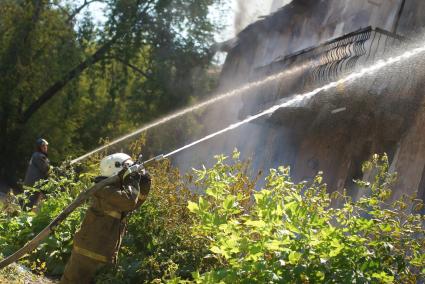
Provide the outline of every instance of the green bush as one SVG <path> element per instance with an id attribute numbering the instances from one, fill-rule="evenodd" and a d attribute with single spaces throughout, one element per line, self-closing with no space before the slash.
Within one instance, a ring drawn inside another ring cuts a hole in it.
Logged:
<path id="1" fill-rule="evenodd" d="M 209 263 L 203 259 L 208 252 L 208 248 L 204 240 L 192 237 L 192 227 L 195 216 L 191 214 L 187 207 L 188 201 L 195 201 L 198 197 L 188 189 L 189 184 L 179 175 L 178 170 L 171 168 L 169 161 L 164 161 L 154 168 L 148 168 L 153 178 L 152 188 L 147 201 L 141 208 L 132 214 L 129 221 L 127 234 L 124 238 L 119 257 L 118 266 L 97 277 L 98 283 L 140 283 L 156 281 L 161 282 L 174 277 L 191 278 L 191 272 L 195 270 L 204 270 Z"/>
<path id="2" fill-rule="evenodd" d="M 376 156 L 366 165 L 369 169 L 373 168 L 377 174 L 372 182 L 357 182 L 368 193 L 358 201 L 353 201 L 344 194 L 329 195 L 320 175 L 310 184 L 305 183 L 295 184 L 291 181 L 288 168 L 272 169 L 266 180 L 266 186 L 260 191 L 254 193 L 252 183 L 241 171 L 241 163 L 230 165 L 225 163 L 226 157 L 220 156 L 216 165 L 210 169 L 205 169 L 197 172 L 199 182 L 206 190 L 206 194 L 196 202 L 189 202 L 189 208 L 197 218 L 194 235 L 208 242 L 210 253 L 209 258 L 214 258 L 217 262 L 216 267 L 205 273 L 194 272 L 196 283 L 394 283 L 416 283 L 425 280 L 425 244 L 423 218 L 420 214 L 412 214 L 406 198 L 390 202 L 391 191 L 390 187 L 396 177 L 388 172 L 387 156 L 380 157 Z M 330 206 L 337 197 L 344 204 L 340 207 Z M 171 282 L 179 282 L 178 277 Z"/>
<path id="3" fill-rule="evenodd" d="M 31 192 L 41 190 L 47 195 L 38 208 L 37 213 L 20 209 L 13 212 L 5 211 L 0 211 L 0 229 L 2 233 L 0 236 L 0 252 L 4 255 L 9 255 L 24 245 L 28 241 L 33 238 L 44 228 L 70 203 L 71 203 L 80 192 L 89 186 L 90 182 L 90 175 L 77 175 L 72 168 L 62 168 L 55 172 L 52 172 L 49 182 L 40 182 L 33 188 L 26 188 L 24 193 L 16 196 L 16 199 L 21 200 L 22 207 L 25 207 L 28 201 L 27 197 Z M 46 273 L 50 275 L 61 275 L 67 260 L 70 255 L 73 235 L 78 227 L 84 215 L 86 207 L 84 206 L 74 211 L 57 229 L 54 233 L 50 236 L 32 253 L 23 258 L 21 262 L 33 270 L 40 273 Z"/>
<path id="4" fill-rule="evenodd" d="M 240 162 L 236 151 L 232 160 L 222 156 L 217 157 L 217 162 L 212 168 L 195 171 L 193 176 L 182 177 L 166 160 L 149 169 L 153 178 L 152 189 L 145 204 L 130 216 L 127 233 L 123 241 L 117 265 L 113 267 L 106 267 L 98 273 L 96 280 L 100 283 L 194 282 L 199 283 L 323 283 L 382 283 L 387 282 L 412 283 L 424 281 L 425 269 L 423 216 L 410 213 L 412 208 L 408 199 L 390 202 L 391 184 L 396 177 L 388 173 L 388 164 L 385 156 L 381 158 L 376 157 L 365 166 L 377 173 L 373 182 L 358 182 L 359 186 L 364 188 L 366 195 L 358 201 L 354 202 L 344 194 L 329 195 L 320 175 L 310 184 L 305 183 L 295 184 L 290 180 L 288 168 L 272 169 L 261 192 L 255 190 L 258 177 L 251 175 L 249 164 Z M 48 183 L 38 185 L 48 194 L 37 213 L 22 211 L 14 212 L 0 212 L 0 252 L 7 256 L 23 245 L 43 228 L 83 190 L 89 187 L 95 172 L 94 167 L 89 167 L 90 174 L 79 175 L 69 168 L 54 174 Z M 52 275 L 60 275 L 70 254 L 73 235 L 80 224 L 87 206 L 83 206 L 75 212 L 34 252 L 20 261 L 36 272 Z M 206 192 L 201 196 L 192 192 Z M 330 207 L 338 202 L 343 205 Z"/>
<path id="5" fill-rule="evenodd" d="M 118 262 L 115 267 L 106 267 L 97 276 L 97 283 L 134 283 L 158 281 L 175 277 L 189 278 L 193 270 L 200 270 L 210 262 L 203 260 L 208 251 L 205 241 L 192 238 L 192 232 L 191 228 L 194 218 L 188 209 L 187 204 L 189 200 L 195 201 L 198 197 L 188 190 L 188 185 L 175 169 L 171 168 L 169 161 L 165 161 L 149 169 L 153 179 L 152 189 L 146 202 L 140 209 L 132 213 L 129 219 L 127 231 L 122 244 Z M 53 174 L 47 183 L 41 183 L 28 191 L 41 190 L 46 193 L 46 197 L 40 206 L 37 213 L 20 210 L 14 213 L 6 212 L 0 212 L 0 252 L 5 256 L 11 254 L 31 239 L 65 208 L 82 191 L 90 187 L 91 179 L 95 174 L 94 166 L 88 165 L 90 174 L 78 175 L 71 169 L 61 169 L 59 174 Z M 72 248 L 72 237 L 82 221 L 87 205 L 80 208 L 73 213 L 57 228 L 56 232 L 45 241 L 32 253 L 21 260 L 23 264 L 29 267 L 35 272 L 53 276 L 61 275 Z M 26 200 L 24 194 L 17 197 L 22 200 Z"/>

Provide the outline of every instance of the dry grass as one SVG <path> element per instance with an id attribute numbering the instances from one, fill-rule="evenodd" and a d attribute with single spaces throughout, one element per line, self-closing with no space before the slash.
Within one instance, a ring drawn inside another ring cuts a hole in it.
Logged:
<path id="1" fill-rule="evenodd" d="M 10 284 L 54 284 L 59 283 L 59 281 L 46 278 L 45 277 L 33 274 L 32 272 L 19 265 L 13 264 L 1 270 L 0 271 L 0 282 L 1 284 L 5 283 Z"/>

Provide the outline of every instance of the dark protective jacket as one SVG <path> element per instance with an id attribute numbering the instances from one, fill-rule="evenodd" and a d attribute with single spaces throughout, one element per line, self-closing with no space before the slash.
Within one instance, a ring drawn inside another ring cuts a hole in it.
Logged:
<path id="1" fill-rule="evenodd" d="M 89 283 L 92 279 L 97 269 L 104 264 L 115 262 L 117 255 L 125 229 L 126 223 L 126 217 L 128 213 L 138 208 L 146 200 L 150 187 L 151 180 L 148 174 L 140 176 L 136 175 L 128 177 L 123 184 L 119 184 L 107 186 L 100 190 L 93 196 L 91 205 L 87 212 L 80 229 L 74 236 L 74 244 L 71 257 L 66 266 L 64 274 L 61 279 L 61 283 Z"/>
<path id="2" fill-rule="evenodd" d="M 48 177 L 49 165 L 50 163 L 48 157 L 47 159 L 47 155 L 41 152 L 34 152 L 29 163 L 24 180 L 24 185 L 31 186 L 33 186 L 37 181 L 41 179 L 45 179 Z"/>
<path id="3" fill-rule="evenodd" d="M 104 257 L 104 262 L 112 262 L 119 247 L 125 218 L 128 212 L 132 211 L 138 208 L 141 204 L 139 197 L 143 198 L 140 194 L 139 180 L 135 178 L 130 178 L 126 185 L 118 185 L 108 186 L 98 191 L 92 199 L 92 204 L 87 212 L 80 229 L 76 234 L 74 238 L 74 245 L 80 248 L 87 249 Z"/>

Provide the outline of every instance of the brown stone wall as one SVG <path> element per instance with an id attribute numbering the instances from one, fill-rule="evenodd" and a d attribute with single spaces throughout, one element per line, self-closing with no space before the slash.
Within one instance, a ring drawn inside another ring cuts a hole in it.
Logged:
<path id="1" fill-rule="evenodd" d="M 221 84 L 225 86 L 231 85 L 236 81 L 245 81 L 249 79 L 255 68 L 266 65 L 280 57 L 285 56 L 309 47 L 316 46 L 329 40 L 368 26 L 377 27 L 391 31 L 395 23 L 402 0 L 304 0 L 302 1 L 294 1 L 270 16 L 249 26 L 238 35 L 239 43 L 237 47 L 229 53 L 223 72 Z M 404 21 L 399 25 L 410 25 Z M 410 0 L 419 2 L 422 0 Z"/>
<path id="2" fill-rule="evenodd" d="M 401 140 L 398 149 L 391 167 L 392 170 L 397 173 L 399 177 L 395 187 L 396 190 L 394 194 L 394 198 L 398 198 L 403 194 L 411 195 L 417 192 L 423 190 L 420 186 L 423 178 L 425 166 L 425 99 L 421 105 L 417 113 L 417 115 L 412 125 Z"/>
<path id="3" fill-rule="evenodd" d="M 400 18 L 397 28 L 397 33 L 404 36 L 410 37 L 414 37 L 418 34 L 422 35 L 424 31 L 425 23 L 425 1 L 421 0 L 405 0 L 405 5 Z"/>
<path id="4" fill-rule="evenodd" d="M 324 180 L 328 185 L 330 190 L 335 190 L 344 186 L 345 182 L 345 177 L 348 170 L 350 161 L 349 156 L 349 140 L 345 133 L 330 131 L 327 133 L 318 133 L 307 135 L 303 140 L 297 155 L 295 165 L 293 170 L 295 182 L 305 181 L 309 181 L 320 171 L 325 172 Z"/>

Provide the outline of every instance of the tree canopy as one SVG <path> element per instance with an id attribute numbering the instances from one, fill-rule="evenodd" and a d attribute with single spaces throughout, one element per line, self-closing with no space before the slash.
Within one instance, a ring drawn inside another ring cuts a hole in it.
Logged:
<path id="1" fill-rule="evenodd" d="M 117 136 L 164 113 L 188 104 L 192 97 L 207 93 L 215 81 L 206 75 L 212 61 L 212 54 L 209 47 L 213 44 L 214 33 L 220 28 L 220 24 L 209 17 L 210 7 L 226 2 L 222 0 L 88 0 L 81 1 L 51 0 L 5 0 L 0 2 L 0 119 L 0 153 L 3 160 L 9 162 L 0 164 L 0 178 L 14 182 L 22 173 L 36 138 L 42 136 L 51 141 L 53 146 L 49 154 L 53 161 L 60 161 L 71 155 L 77 155 L 97 146 L 100 138 Z M 105 22 L 99 24 L 86 8 L 94 2 L 100 2 L 104 7 Z"/>

